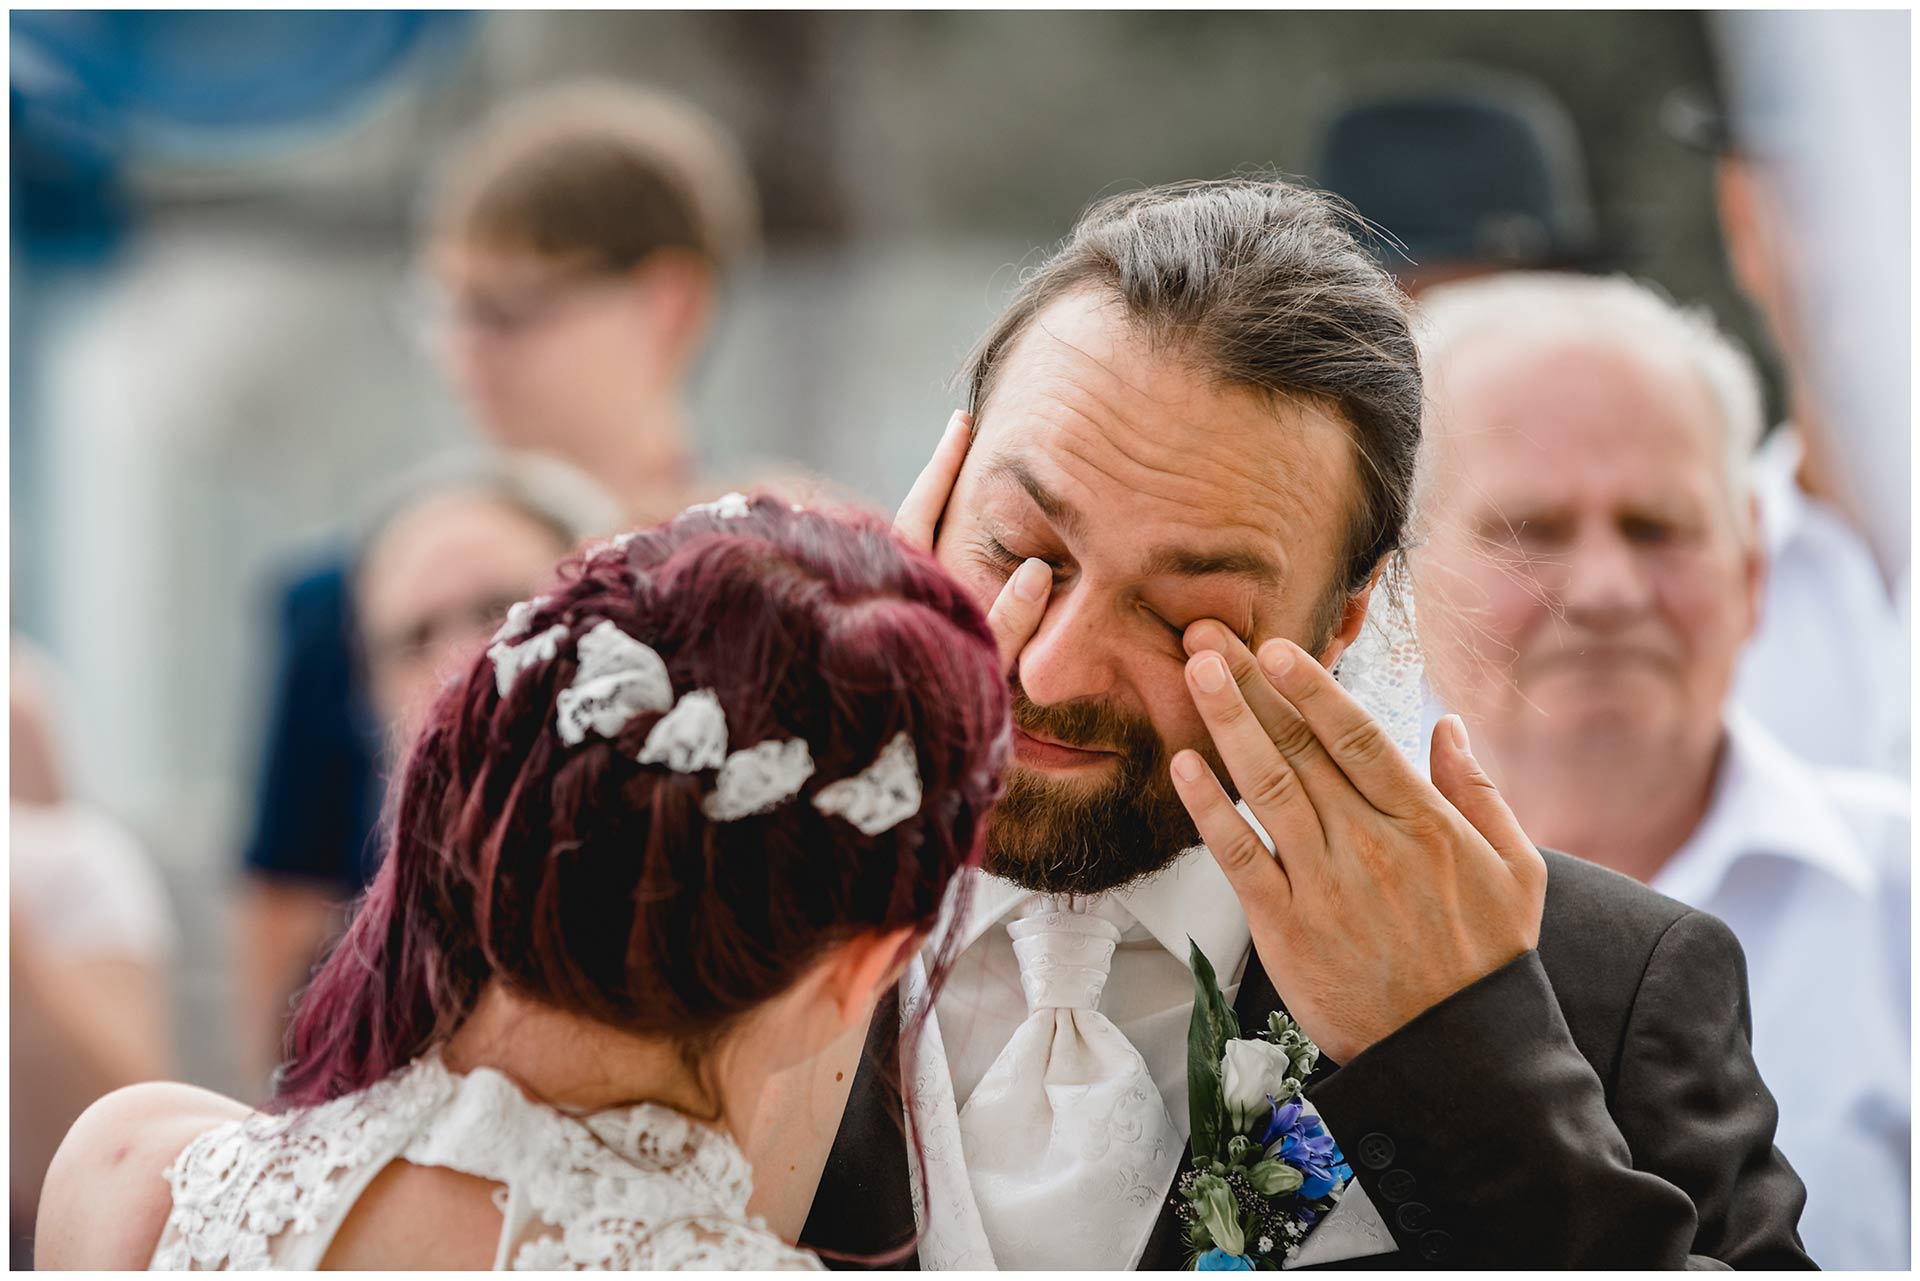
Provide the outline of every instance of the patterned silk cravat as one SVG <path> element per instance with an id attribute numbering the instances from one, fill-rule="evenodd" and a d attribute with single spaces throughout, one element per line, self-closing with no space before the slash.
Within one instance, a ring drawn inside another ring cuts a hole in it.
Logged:
<path id="1" fill-rule="evenodd" d="M 1149 1210 L 1164 1199 L 1185 1147 L 1138 1050 L 1097 1007 L 1122 932 L 1112 921 L 1093 911 L 1073 910 L 1056 901 L 1038 901 L 1029 913 L 1009 924 L 1029 1012 L 959 1113 L 966 1165 L 998 1268 L 1126 1269 L 1134 1265 L 1158 1216 Z"/>

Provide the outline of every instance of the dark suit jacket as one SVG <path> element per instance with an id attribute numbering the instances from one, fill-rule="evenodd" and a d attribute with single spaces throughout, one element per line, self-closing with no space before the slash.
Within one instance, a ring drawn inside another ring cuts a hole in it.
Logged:
<path id="1" fill-rule="evenodd" d="M 1398 1252 L 1353 1262 L 1359 1266 L 1650 1268 L 1654 1267 L 1810 1267 L 1796 1232 L 1805 1190 L 1772 1141 L 1778 1109 L 1753 1064 L 1744 954 L 1724 924 L 1595 865 L 1547 850 L 1549 880 L 1539 947 L 1433 1007 L 1343 1066 L 1323 1062 L 1306 1088 L 1395 1237 Z M 890 1003 L 880 1014 L 802 1238 L 808 1247 L 858 1256 L 877 1256 L 911 1241 L 915 1232 L 898 1098 L 873 1072 L 874 1055 L 897 1055 L 897 1013 Z M 1281 1003 L 1257 957 L 1250 955 L 1235 1005 L 1243 1028 L 1260 1027 Z M 1188 1257 L 1169 1201 L 1147 1246 L 1141 1268 L 1183 1268 Z"/>
<path id="2" fill-rule="evenodd" d="M 303 881 L 350 900 L 371 880 L 382 852 L 377 836 L 384 785 L 377 765 L 383 729 L 369 702 L 362 665 L 356 660 L 351 586 L 346 561 L 330 557 L 292 581 L 280 605 L 279 649 L 255 801 L 254 829 L 243 858 L 248 872 L 268 879 Z"/>

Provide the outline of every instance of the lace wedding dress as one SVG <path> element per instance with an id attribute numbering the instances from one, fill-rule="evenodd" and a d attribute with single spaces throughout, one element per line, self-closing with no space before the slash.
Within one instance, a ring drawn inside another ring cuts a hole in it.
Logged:
<path id="1" fill-rule="evenodd" d="M 434 1052 L 370 1088 L 310 1109 L 228 1122 L 196 1138 L 164 1173 L 172 1190 L 172 1209 L 150 1265 L 154 1269 L 315 1269 L 357 1198 L 391 1160 L 443 1168 L 495 1182 L 502 1224 L 493 1267 L 523 1269 L 819 1269 L 814 1256 L 788 1246 L 746 1215 L 752 1170 L 732 1140 L 663 1106 L 642 1104 L 576 1119 L 528 1099 L 508 1078 L 487 1068 L 456 1076 Z"/>

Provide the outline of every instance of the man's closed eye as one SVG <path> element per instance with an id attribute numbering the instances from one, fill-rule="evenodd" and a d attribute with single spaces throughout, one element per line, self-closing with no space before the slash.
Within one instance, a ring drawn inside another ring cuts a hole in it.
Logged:
<path id="1" fill-rule="evenodd" d="M 1057 580 L 1061 571 L 1061 562 L 1056 558 L 1034 553 L 1020 553 L 1011 549 L 991 533 L 983 533 L 976 547 L 982 558 L 1006 574 L 1010 574 L 1028 559 L 1037 558 L 1049 565 Z"/>

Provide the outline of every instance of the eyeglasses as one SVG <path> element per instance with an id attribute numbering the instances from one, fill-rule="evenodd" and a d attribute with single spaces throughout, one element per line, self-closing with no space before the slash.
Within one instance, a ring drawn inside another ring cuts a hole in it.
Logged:
<path id="1" fill-rule="evenodd" d="M 507 341 L 526 333 L 583 299 L 627 284 L 623 276 L 600 270 L 573 270 L 530 285 L 501 288 L 452 291 L 424 274 L 415 273 L 404 283 L 398 304 L 402 326 L 418 340 L 428 341 L 454 330 L 465 330 L 487 339 Z"/>
<path id="2" fill-rule="evenodd" d="M 366 635 L 364 642 L 370 661 L 414 663 L 434 655 L 448 647 L 476 635 L 490 635 L 505 618 L 519 596 L 498 596 L 460 602 L 386 632 Z"/>

